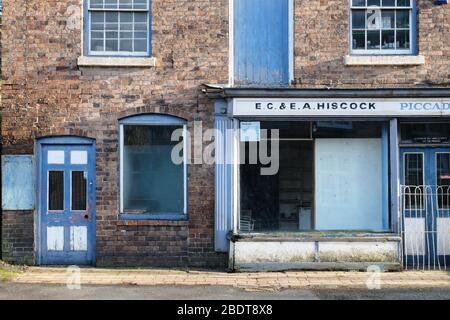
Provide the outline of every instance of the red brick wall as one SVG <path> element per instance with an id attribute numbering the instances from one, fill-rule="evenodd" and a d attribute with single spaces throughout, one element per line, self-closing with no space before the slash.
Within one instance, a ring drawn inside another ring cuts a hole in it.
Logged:
<path id="1" fill-rule="evenodd" d="M 433 1 L 417 0 L 418 12 L 417 16 L 418 44 L 419 54 L 426 57 L 426 65 L 416 66 L 345 66 L 344 57 L 349 54 L 349 0 L 295 0 L 295 77 L 298 87 L 332 87 L 336 88 L 385 87 L 450 86 L 450 5 L 436 6 Z"/>
<path id="2" fill-rule="evenodd" d="M 4 90 L 2 109 L 3 154 L 34 153 L 34 138 L 48 135 L 71 134 L 95 138 L 97 147 L 97 259 L 99 265 L 179 265 L 226 266 L 226 255 L 214 253 L 214 167 L 209 165 L 189 165 L 188 206 L 189 222 L 143 221 L 119 221 L 118 184 L 118 119 L 125 116 L 144 113 L 161 113 L 174 115 L 187 119 L 190 131 L 194 120 L 202 120 L 204 129 L 213 127 L 213 103 L 205 99 L 199 88 L 202 83 L 222 83 L 227 81 L 228 13 L 227 0 L 189 1 L 153 0 L 153 55 L 157 60 L 156 68 L 78 68 L 77 60 L 81 53 L 81 29 L 71 30 L 66 27 L 69 5 L 79 5 L 81 1 L 26 1 L 5 1 L 4 12 L 4 35 L 2 43 L 5 49 L 3 62 Z"/>
<path id="3" fill-rule="evenodd" d="M 11 263 L 26 264 L 34 264 L 34 211 L 2 211 L 2 258 L 3 260 Z"/>
<path id="4" fill-rule="evenodd" d="M 192 265 L 225 266 L 226 257 L 213 252 L 214 220 L 214 167 L 209 165 L 189 165 L 189 222 L 118 221 L 118 129 L 117 120 L 123 116 L 148 112 L 172 114 L 187 119 L 192 127 L 192 120 L 202 120 L 204 129 L 213 127 L 213 104 L 202 95 L 198 87 L 204 83 L 228 83 L 228 0 L 153 0 L 153 56 L 158 60 L 155 68 L 78 68 L 77 59 L 82 53 L 81 28 L 67 29 L 67 21 L 72 13 L 69 9 L 72 5 L 81 9 L 81 0 L 17 0 L 4 2 L 2 43 L 3 51 L 2 68 L 4 83 L 3 87 L 2 116 L 3 154 L 34 154 L 34 138 L 49 135 L 68 134 L 92 137 L 97 140 L 97 257 L 100 265 Z M 298 87 L 391 87 L 450 86 L 450 6 L 435 6 L 432 1 L 419 1 L 418 47 L 426 59 L 426 65 L 409 67 L 351 67 L 343 65 L 344 58 L 348 53 L 348 0 L 295 0 L 295 76 Z M 15 218 L 6 213 L 7 220 Z"/>

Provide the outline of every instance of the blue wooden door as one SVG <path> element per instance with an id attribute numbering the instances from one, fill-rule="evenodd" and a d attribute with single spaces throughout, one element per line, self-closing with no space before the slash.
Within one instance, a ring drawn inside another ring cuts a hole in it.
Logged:
<path id="1" fill-rule="evenodd" d="M 93 144 L 45 144 L 41 145 L 40 159 L 39 190 L 38 194 L 40 203 L 39 212 L 39 239 L 40 247 L 39 254 L 41 264 L 70 265 L 76 264 L 89 265 L 95 263 L 95 149 Z"/>
<path id="2" fill-rule="evenodd" d="M 289 27 L 290 21 L 289 4 L 290 0 L 234 0 L 233 4 L 234 24 L 234 83 L 237 85 L 246 85 L 267 86 L 272 85 L 284 86 L 289 84 Z"/>
<path id="3" fill-rule="evenodd" d="M 401 153 L 402 208 L 402 231 L 404 235 L 404 249 L 406 266 L 418 269 L 442 269 L 450 267 L 450 148 L 402 148 Z"/>

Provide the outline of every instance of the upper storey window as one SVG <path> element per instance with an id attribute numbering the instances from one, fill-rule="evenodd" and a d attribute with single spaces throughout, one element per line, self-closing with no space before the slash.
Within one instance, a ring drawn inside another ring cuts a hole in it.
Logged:
<path id="1" fill-rule="evenodd" d="M 231 83 L 236 85 L 251 86 L 281 86 L 288 85 L 291 77 L 292 63 L 292 39 L 293 15 L 293 0 L 230 0 L 233 7 L 232 14 L 232 36 L 233 59 L 231 77 Z"/>
<path id="2" fill-rule="evenodd" d="M 149 56 L 151 49 L 151 0 L 87 0 L 87 16 L 85 16 L 88 36 L 87 43 L 88 47 L 87 50 L 89 55 L 112 56 Z"/>
<path id="3" fill-rule="evenodd" d="M 351 51 L 355 54 L 413 54 L 415 45 L 414 31 L 415 29 L 415 23 L 414 0 L 351 0 Z"/>

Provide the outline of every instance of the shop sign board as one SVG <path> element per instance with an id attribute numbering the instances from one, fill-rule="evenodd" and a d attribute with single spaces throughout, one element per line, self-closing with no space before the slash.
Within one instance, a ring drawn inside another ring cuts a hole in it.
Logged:
<path id="1" fill-rule="evenodd" d="M 237 98 L 232 100 L 232 112 L 233 116 L 337 116 L 359 116 L 368 117 L 375 116 L 393 116 L 397 117 L 420 116 L 450 116 L 450 99 L 427 99 L 427 100 L 407 99 L 304 99 L 254 98 Z"/>

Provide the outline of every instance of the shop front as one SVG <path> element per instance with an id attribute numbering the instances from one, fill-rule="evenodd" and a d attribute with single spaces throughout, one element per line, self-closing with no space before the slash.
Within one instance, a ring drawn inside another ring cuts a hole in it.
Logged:
<path id="1" fill-rule="evenodd" d="M 216 99 L 216 127 L 220 133 L 216 141 L 216 250 L 229 251 L 230 268 L 234 270 L 329 269 L 366 269 L 374 266 L 386 270 L 398 270 L 405 266 L 416 267 L 420 264 L 438 263 L 444 267 L 450 254 L 450 223 L 448 205 L 450 180 L 450 99 L 434 96 L 439 93 L 421 93 L 421 97 L 411 98 L 411 92 L 399 92 L 336 90 L 302 90 L 222 89 L 208 87 L 205 92 Z"/>

